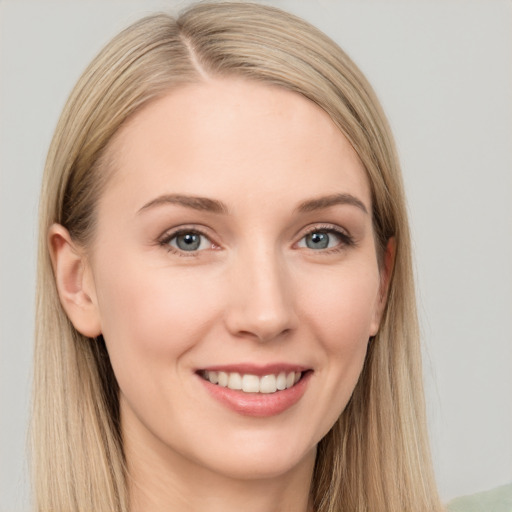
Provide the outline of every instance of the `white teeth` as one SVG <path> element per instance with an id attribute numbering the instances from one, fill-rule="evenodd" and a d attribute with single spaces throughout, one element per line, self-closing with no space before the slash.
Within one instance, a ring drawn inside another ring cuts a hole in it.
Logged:
<path id="1" fill-rule="evenodd" d="M 238 373 L 230 373 L 227 387 L 234 390 L 241 390 L 242 388 L 242 378 L 240 374 Z"/>
<path id="2" fill-rule="evenodd" d="M 276 382 L 276 376 L 274 375 L 265 375 L 267 376 L 263 376 L 260 380 L 260 393 L 274 393 L 277 391 Z"/>
<path id="3" fill-rule="evenodd" d="M 286 375 L 284 372 L 280 372 L 276 380 L 276 386 L 278 390 L 282 390 L 286 389 Z"/>
<path id="4" fill-rule="evenodd" d="M 257 376 L 248 374 L 243 376 L 242 381 L 242 389 L 244 392 L 251 393 L 258 393 L 260 389 L 260 380 Z"/>
<path id="5" fill-rule="evenodd" d="M 222 386 L 223 387 L 227 387 L 229 378 L 227 373 L 225 372 L 220 371 L 219 373 L 218 371 L 218 385 Z M 210 372 L 205 372 L 208 373 Z"/>
<path id="6" fill-rule="evenodd" d="M 302 372 L 288 372 L 290 373 L 281 372 L 277 375 L 271 374 L 260 377 L 250 374 L 242 374 L 235 372 L 229 373 L 221 371 L 204 371 L 202 374 L 203 378 L 213 384 L 217 384 L 222 387 L 227 387 L 234 390 L 241 390 L 247 393 L 259 393 L 268 394 L 283 390 L 290 388 L 300 380 Z"/>

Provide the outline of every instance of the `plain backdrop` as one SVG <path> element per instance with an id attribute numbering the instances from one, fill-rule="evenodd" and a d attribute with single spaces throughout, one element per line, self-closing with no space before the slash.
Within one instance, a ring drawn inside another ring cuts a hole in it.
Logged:
<path id="1" fill-rule="evenodd" d="M 441 495 L 445 500 L 512 481 L 512 14 L 512 2 L 495 0 L 427 0 L 279 1 L 268 2 L 301 15 L 325 31 L 343 47 L 367 75 L 381 99 L 395 134 L 403 166 L 413 232 L 419 307 L 425 353 L 425 381 L 434 462 Z M 0 512 L 15 512 L 29 510 L 25 441 L 28 416 L 32 343 L 38 189 L 47 148 L 64 101 L 82 70 L 108 39 L 136 18 L 156 10 L 177 10 L 187 2 L 78 0 L 70 1 L 31 1 L 0 1 L 0 488 Z"/>

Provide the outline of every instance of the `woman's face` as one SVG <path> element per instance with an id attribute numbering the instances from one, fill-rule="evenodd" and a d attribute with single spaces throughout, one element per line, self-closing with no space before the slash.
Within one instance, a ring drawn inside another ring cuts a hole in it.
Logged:
<path id="1" fill-rule="evenodd" d="M 180 88 L 146 106 L 120 130 L 111 148 L 115 172 L 98 204 L 97 226 L 87 270 L 94 284 L 91 296 L 120 389 L 122 428 L 128 453 L 144 452 L 153 462 L 240 478 L 274 477 L 313 463 L 317 444 L 343 411 L 360 375 L 370 337 L 377 332 L 382 308 L 382 284 L 375 250 L 370 189 L 363 166 L 349 143 L 325 112 L 302 96 L 279 88 L 241 80 L 223 79 Z"/>

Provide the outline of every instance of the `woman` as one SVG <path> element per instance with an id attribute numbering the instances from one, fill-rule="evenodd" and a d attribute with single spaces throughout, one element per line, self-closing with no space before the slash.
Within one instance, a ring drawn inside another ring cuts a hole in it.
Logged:
<path id="1" fill-rule="evenodd" d="M 162 14 L 143 19 L 114 38 L 86 70 L 67 103 L 49 152 L 42 190 L 33 437 L 35 497 L 38 510 L 182 510 L 219 509 L 319 511 L 358 510 L 440 510 L 431 467 L 425 424 L 408 229 L 399 167 L 388 125 L 372 89 L 355 65 L 331 40 L 306 23 L 276 9 L 256 5 L 224 3 L 193 6 L 176 20 Z"/>

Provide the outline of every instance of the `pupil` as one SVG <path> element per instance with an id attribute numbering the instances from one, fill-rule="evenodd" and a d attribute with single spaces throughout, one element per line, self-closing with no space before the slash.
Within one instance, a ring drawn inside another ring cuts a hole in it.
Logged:
<path id="1" fill-rule="evenodd" d="M 195 250 L 199 247 L 200 243 L 200 235 L 192 233 L 188 233 L 177 237 L 177 244 L 180 249 L 187 251 Z"/>
<path id="2" fill-rule="evenodd" d="M 306 244 L 309 248 L 327 248 L 329 242 L 329 238 L 327 233 L 316 232 L 311 234 L 307 237 Z"/>

